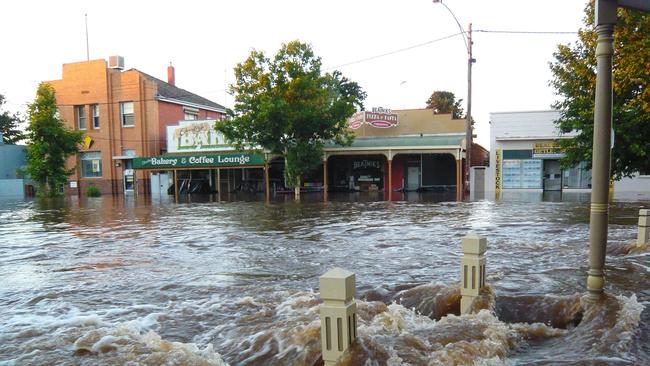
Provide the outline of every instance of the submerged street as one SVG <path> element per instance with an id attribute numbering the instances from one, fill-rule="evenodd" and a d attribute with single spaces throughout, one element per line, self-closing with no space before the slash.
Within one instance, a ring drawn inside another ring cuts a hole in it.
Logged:
<path id="1" fill-rule="evenodd" d="M 267 204 L 257 199 L 215 202 L 214 196 L 192 197 L 192 203 L 118 196 L 44 203 L 35 201 L 4 200 L 0 209 L 1 262 L 0 268 L 0 365 L 54 364 L 69 365 L 122 365 L 132 361 L 144 364 L 312 365 L 320 352 L 318 276 L 337 266 L 356 272 L 359 315 L 359 341 L 343 364 L 437 364 L 485 362 L 514 363 L 604 362 L 614 364 L 639 364 L 650 361 L 650 317 L 645 309 L 650 302 L 650 255 L 647 251 L 627 253 L 624 246 L 635 241 L 638 209 L 648 202 L 616 202 L 612 206 L 607 265 L 607 292 L 610 296 L 596 309 L 581 311 L 580 297 L 585 291 L 588 244 L 588 196 L 564 197 L 565 202 L 533 202 L 520 196 L 495 202 L 435 202 L 436 198 L 419 197 L 413 202 L 384 202 L 373 196 L 336 196 L 324 203 L 306 194 L 302 203 L 275 201 Z M 488 238 L 487 274 L 492 312 L 485 310 L 470 316 L 443 316 L 459 302 L 460 238 L 470 230 Z"/>

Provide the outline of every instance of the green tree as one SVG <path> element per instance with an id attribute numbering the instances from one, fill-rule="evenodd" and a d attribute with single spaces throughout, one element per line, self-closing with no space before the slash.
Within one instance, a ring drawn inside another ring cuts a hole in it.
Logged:
<path id="1" fill-rule="evenodd" d="M 7 111 L 5 111 L 0 113 L 0 133 L 2 133 L 2 138 L 5 144 L 14 144 L 21 140 L 25 139 L 25 135 L 19 128 L 18 130 L 18 125 L 24 121 L 22 119 L 18 113 L 11 114 Z M 0 111 L 5 101 L 5 97 L 0 93 Z"/>
<path id="2" fill-rule="evenodd" d="M 29 141 L 27 147 L 27 171 L 38 185 L 38 196 L 54 197 L 60 194 L 68 176 L 73 172 L 74 168 L 70 170 L 65 168 L 65 162 L 67 157 L 77 153 L 83 138 L 83 132 L 67 129 L 60 118 L 57 107 L 54 88 L 49 84 L 41 83 L 38 88 L 34 102 L 28 106 L 28 135 Z"/>
<path id="3" fill-rule="evenodd" d="M 615 134 L 615 145 L 612 152 L 611 176 L 617 180 L 625 176 L 629 176 L 637 172 L 650 172 L 650 71 L 650 15 L 619 8 L 619 20 L 614 32 L 613 97 L 613 127 Z M 553 76 L 550 84 L 561 99 L 553 104 L 553 108 L 561 111 L 561 117 L 555 122 L 562 133 L 574 131 L 578 133 L 574 138 L 559 140 L 566 156 L 561 160 L 564 167 L 572 167 L 584 160 L 591 167 L 595 89 L 596 81 L 596 60 L 595 51 L 597 38 L 594 22 L 594 4 L 590 1 L 585 8 L 584 27 L 579 31 L 578 40 L 572 45 L 559 45 L 550 66 Z"/>
<path id="4" fill-rule="evenodd" d="M 452 118 L 457 119 L 462 118 L 464 112 L 461 106 L 462 99 L 456 100 L 454 93 L 447 91 L 434 91 L 426 102 L 426 109 L 433 109 L 434 114 L 452 114 Z"/>
<path id="5" fill-rule="evenodd" d="M 236 65 L 235 70 L 236 82 L 230 86 L 230 90 L 235 96 L 235 104 L 228 120 L 217 122 L 216 129 L 224 133 L 225 137 L 239 149 L 249 149 L 262 148 L 285 158 L 285 174 L 288 184 L 295 187 L 298 198 L 301 177 L 319 165 L 322 159 L 324 143 L 330 140 L 342 145 L 350 145 L 354 136 L 347 127 L 347 120 L 358 108 L 362 109 L 366 95 L 357 83 L 347 79 L 338 71 L 323 73 L 321 69 L 321 59 L 315 55 L 310 45 L 295 40 L 283 45 L 273 58 L 267 58 L 263 52 L 253 50 L 245 61 Z"/>

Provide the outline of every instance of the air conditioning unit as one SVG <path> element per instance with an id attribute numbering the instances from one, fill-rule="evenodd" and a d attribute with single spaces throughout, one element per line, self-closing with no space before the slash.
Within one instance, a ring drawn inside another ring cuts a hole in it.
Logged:
<path id="1" fill-rule="evenodd" d="M 114 69 L 123 70 L 124 68 L 124 58 L 123 56 L 119 56 L 115 55 L 117 56 L 110 56 L 109 59 L 109 68 Z"/>

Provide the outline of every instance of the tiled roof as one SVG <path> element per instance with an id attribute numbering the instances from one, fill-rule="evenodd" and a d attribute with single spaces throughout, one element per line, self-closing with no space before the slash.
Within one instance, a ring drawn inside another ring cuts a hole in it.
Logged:
<path id="1" fill-rule="evenodd" d="M 136 69 L 131 69 L 136 71 L 145 77 L 151 80 L 157 84 L 158 94 L 160 97 L 174 99 L 186 102 L 222 110 L 226 109 L 221 105 L 198 95 L 172 85 L 168 83 Z"/>

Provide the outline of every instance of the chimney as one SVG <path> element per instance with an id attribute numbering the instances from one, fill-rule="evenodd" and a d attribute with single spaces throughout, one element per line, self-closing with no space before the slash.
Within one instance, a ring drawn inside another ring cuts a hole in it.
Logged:
<path id="1" fill-rule="evenodd" d="M 170 61 L 170 64 L 167 69 L 168 83 L 173 86 L 175 86 L 175 71 Z"/>

